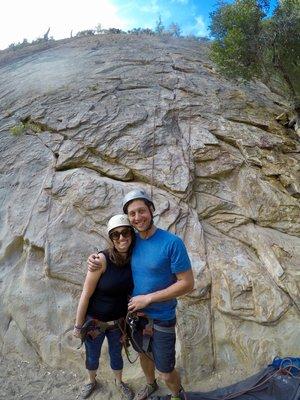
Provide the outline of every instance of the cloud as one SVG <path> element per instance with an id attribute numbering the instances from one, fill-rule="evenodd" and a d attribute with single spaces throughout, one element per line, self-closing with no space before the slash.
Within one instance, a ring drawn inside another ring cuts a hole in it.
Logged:
<path id="1" fill-rule="evenodd" d="M 12 43 L 20 42 L 25 38 L 31 41 L 43 35 L 50 26 L 50 35 L 57 39 L 69 37 L 72 29 L 74 35 L 80 30 L 93 29 L 99 22 L 103 28 L 115 27 L 123 30 L 127 29 L 131 21 L 121 18 L 118 13 L 118 7 L 113 4 L 111 0 L 87 0 L 84 2 L 79 2 L 71 0 L 53 0 L 46 2 L 39 0 L 28 0 L 24 1 L 14 0 L 10 0 L 1 11 L 0 20 L 0 50 Z"/>
<path id="2" fill-rule="evenodd" d="M 186 5 L 187 3 L 188 5 L 189 0 L 172 0 L 172 3 L 177 3 Z"/>
<path id="3" fill-rule="evenodd" d="M 158 4 L 158 1 L 156 0 L 152 0 L 148 2 L 147 3 L 147 4 L 142 6 L 141 9 L 142 12 L 148 13 L 152 13 L 156 14 L 160 12 L 161 8 Z"/>
<path id="4" fill-rule="evenodd" d="M 197 16 L 196 19 L 196 24 L 195 29 L 197 30 L 197 34 L 200 36 L 207 36 L 209 32 L 208 31 L 208 27 L 206 25 L 202 16 Z"/>
<path id="5" fill-rule="evenodd" d="M 193 25 L 188 25 L 184 27 L 183 32 L 186 35 L 192 34 L 192 35 L 204 37 L 209 36 L 209 30 L 206 24 L 203 16 L 199 15 L 195 17 L 195 24 Z"/>

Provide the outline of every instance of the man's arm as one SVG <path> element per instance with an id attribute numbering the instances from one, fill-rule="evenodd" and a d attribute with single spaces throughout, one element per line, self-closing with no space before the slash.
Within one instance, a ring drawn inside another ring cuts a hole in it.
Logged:
<path id="1" fill-rule="evenodd" d="M 89 272 L 93 272 L 97 271 L 102 268 L 102 265 L 101 260 L 99 256 L 102 253 L 98 254 L 94 253 L 90 255 L 87 261 L 88 266 L 88 270 Z"/>
<path id="2" fill-rule="evenodd" d="M 144 295 L 139 295 L 131 298 L 129 302 L 128 309 L 131 312 L 147 307 L 151 303 L 159 302 L 169 300 L 186 294 L 192 290 L 194 286 L 194 279 L 192 269 L 181 273 L 176 274 L 177 280 L 175 283 L 165 289 Z"/>

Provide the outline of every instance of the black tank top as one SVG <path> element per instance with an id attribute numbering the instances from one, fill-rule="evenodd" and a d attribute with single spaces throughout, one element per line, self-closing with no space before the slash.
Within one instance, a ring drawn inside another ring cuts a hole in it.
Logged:
<path id="1" fill-rule="evenodd" d="M 128 296 L 132 293 L 133 287 L 133 283 L 130 263 L 123 266 L 118 266 L 109 259 L 108 250 L 102 251 L 106 259 L 107 266 L 105 272 L 101 275 L 94 292 L 90 299 L 87 314 L 102 321 L 113 321 L 126 316 L 128 304 Z"/>

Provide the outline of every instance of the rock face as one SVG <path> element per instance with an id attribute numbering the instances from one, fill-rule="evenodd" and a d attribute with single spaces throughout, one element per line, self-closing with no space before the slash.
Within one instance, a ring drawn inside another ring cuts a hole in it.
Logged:
<path id="1" fill-rule="evenodd" d="M 300 271 L 300 199 L 299 144 L 297 137 L 277 123 L 275 117 L 286 109 L 284 101 L 259 82 L 248 85 L 235 84 L 222 78 L 208 61 L 206 45 L 191 40 L 123 35 L 103 35 L 90 38 L 78 38 L 53 44 L 51 48 L 10 61 L 0 63 L 0 130 L 1 134 L 0 239 L 0 341 L 2 354 L 18 353 L 23 358 L 34 358 L 55 367 L 83 368 L 82 356 L 70 334 L 74 321 L 78 298 L 86 271 L 86 260 L 89 254 L 106 246 L 105 226 L 109 218 L 120 211 L 122 196 L 132 188 L 143 187 L 152 193 L 156 206 L 155 223 L 181 236 L 188 247 L 196 279 L 195 291 L 180 301 L 178 312 L 178 366 L 184 370 L 184 379 L 190 389 L 200 388 L 199 382 L 213 371 L 226 374 L 235 369 L 242 369 L 245 376 L 265 365 L 276 355 L 287 356 L 299 353 Z M 139 368 L 127 368 L 128 377 L 135 378 Z M 103 373 L 109 373 L 104 364 Z"/>

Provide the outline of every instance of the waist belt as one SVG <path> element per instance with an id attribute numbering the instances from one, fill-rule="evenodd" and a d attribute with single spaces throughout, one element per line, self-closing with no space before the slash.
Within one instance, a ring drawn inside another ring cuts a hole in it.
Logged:
<path id="1" fill-rule="evenodd" d="M 111 328 L 117 326 L 118 326 L 118 322 L 119 320 L 115 321 L 105 321 L 107 322 L 99 321 L 99 322 L 104 325 L 105 323 L 107 326 L 107 328 Z"/>
<path id="2" fill-rule="evenodd" d="M 88 318 L 84 324 L 81 329 L 81 345 L 78 347 L 80 348 L 83 343 L 86 339 L 87 336 L 89 336 L 93 339 L 95 339 L 99 334 L 103 333 L 107 330 L 111 330 L 114 329 L 119 326 L 119 325 L 123 320 L 124 322 L 124 318 L 119 319 L 119 320 L 103 322 L 94 318 Z"/>
<path id="3" fill-rule="evenodd" d="M 154 330 L 161 331 L 159 332 L 171 333 L 175 333 L 175 326 L 165 327 L 155 324 L 153 324 L 153 326 Z"/>
<path id="4" fill-rule="evenodd" d="M 167 327 L 161 326 L 153 322 L 155 321 L 142 312 L 138 312 L 128 313 L 126 317 L 126 322 L 131 332 L 131 339 L 134 344 L 141 352 L 148 353 L 149 351 L 150 340 L 153 335 L 154 330 L 161 332 L 168 333 L 175 333 L 175 325 Z M 144 328 L 142 332 L 143 335 L 142 340 L 142 344 L 138 344 L 134 337 L 134 333 L 141 329 L 139 326 L 139 319 L 142 318 L 147 321 L 147 323 Z"/>
<path id="5" fill-rule="evenodd" d="M 153 330 L 166 333 L 175 333 L 175 326 L 165 327 L 154 323 L 153 319 L 146 317 L 148 316 L 143 316 L 146 319 L 149 321 L 143 330 L 143 337 L 142 348 L 144 352 L 148 352 L 150 343 L 150 340 L 153 335 Z"/>

